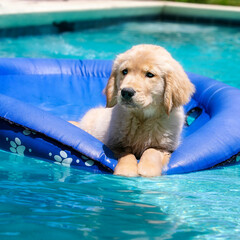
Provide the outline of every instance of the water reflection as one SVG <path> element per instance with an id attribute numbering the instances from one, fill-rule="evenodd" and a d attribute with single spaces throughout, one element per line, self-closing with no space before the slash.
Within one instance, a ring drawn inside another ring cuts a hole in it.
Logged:
<path id="1" fill-rule="evenodd" d="M 0 152 L 0 192 L 0 236 L 15 236 L 19 239 L 28 239 L 30 228 L 37 232 L 41 232 L 41 235 L 33 234 L 35 239 L 43 239 L 55 234 L 61 239 L 71 238 L 110 239 L 211 239 L 221 237 L 226 235 L 235 238 L 240 230 L 240 209 L 239 205 L 240 195 L 239 187 L 240 173 L 239 165 L 213 170 L 181 175 L 166 176 L 154 178 L 127 178 L 118 176 L 94 174 L 87 172 L 50 163 L 35 159 L 22 157 L 4 152 Z"/>

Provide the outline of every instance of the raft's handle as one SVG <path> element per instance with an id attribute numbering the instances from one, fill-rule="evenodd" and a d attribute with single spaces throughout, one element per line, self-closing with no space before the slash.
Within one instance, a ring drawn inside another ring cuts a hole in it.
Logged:
<path id="1" fill-rule="evenodd" d="M 195 107 L 191 109 L 187 112 L 185 120 L 185 125 L 189 127 L 202 113 L 202 109 L 199 107 Z"/>

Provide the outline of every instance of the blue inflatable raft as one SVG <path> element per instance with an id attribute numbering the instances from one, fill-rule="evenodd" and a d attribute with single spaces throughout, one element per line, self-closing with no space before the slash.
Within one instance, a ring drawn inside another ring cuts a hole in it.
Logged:
<path id="1" fill-rule="evenodd" d="M 67 122 L 67 120 L 79 120 L 88 109 L 105 104 L 105 97 L 102 93 L 111 71 L 112 61 L 98 60 L 67 60 L 45 59 L 0 59 L 0 149 L 21 155 L 44 159 L 56 163 L 104 173 L 113 171 L 117 161 L 110 150 L 99 141 L 82 130 Z M 178 149 L 173 153 L 168 166 L 164 173 L 171 174 L 184 173 L 211 168 L 221 163 L 235 161 L 240 151 L 240 90 L 208 78 L 194 74 L 188 73 L 189 77 L 196 87 L 196 93 L 191 100 L 185 107 L 187 118 L 182 137 L 182 142 Z"/>

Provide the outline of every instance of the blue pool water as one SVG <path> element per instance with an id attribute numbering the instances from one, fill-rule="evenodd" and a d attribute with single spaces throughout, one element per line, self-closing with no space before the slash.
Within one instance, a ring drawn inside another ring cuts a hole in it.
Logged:
<path id="1" fill-rule="evenodd" d="M 175 175 L 152 178 L 127 178 L 110 175 L 99 175 L 38 160 L 19 156 L 1 151 L 0 153 L 0 240 L 18 239 L 16 240 L 37 239 L 118 239 L 238 239 L 240 234 L 240 165 L 235 165 L 199 172 L 181 175 Z M 236 87 L 240 88 L 240 79 L 239 75 L 240 63 L 240 28 L 201 25 L 153 22 L 138 23 L 132 22 L 109 27 L 62 34 L 0 39 L 0 57 L 32 57 L 112 59 L 119 53 L 136 44 L 145 43 L 159 44 L 168 49 L 176 59 L 180 61 L 186 70 L 217 79 Z"/>

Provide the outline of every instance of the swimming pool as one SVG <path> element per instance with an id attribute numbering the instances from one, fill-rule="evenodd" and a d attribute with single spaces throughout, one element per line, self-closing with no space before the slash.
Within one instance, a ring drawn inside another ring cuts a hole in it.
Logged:
<path id="1" fill-rule="evenodd" d="M 0 177 L 1 181 L 0 214 L 0 239 L 49 239 L 53 238 L 64 239 L 99 239 L 208 239 L 238 239 L 240 228 L 240 166 L 236 165 L 189 174 L 166 176 L 151 179 L 139 178 L 126 178 L 109 175 L 98 175 L 49 163 L 35 159 L 26 158 L 0 151 Z M 211 77 L 240 88 L 239 76 L 240 56 L 240 28 L 187 24 L 182 24 L 167 22 L 149 22 L 134 22 L 124 23 L 113 26 L 62 34 L 0 39 L 0 56 L 5 57 L 34 57 L 112 59 L 119 53 L 124 51 L 133 45 L 141 43 L 150 43 L 162 45 L 168 49 L 176 59 L 180 61 L 186 70 Z"/>

